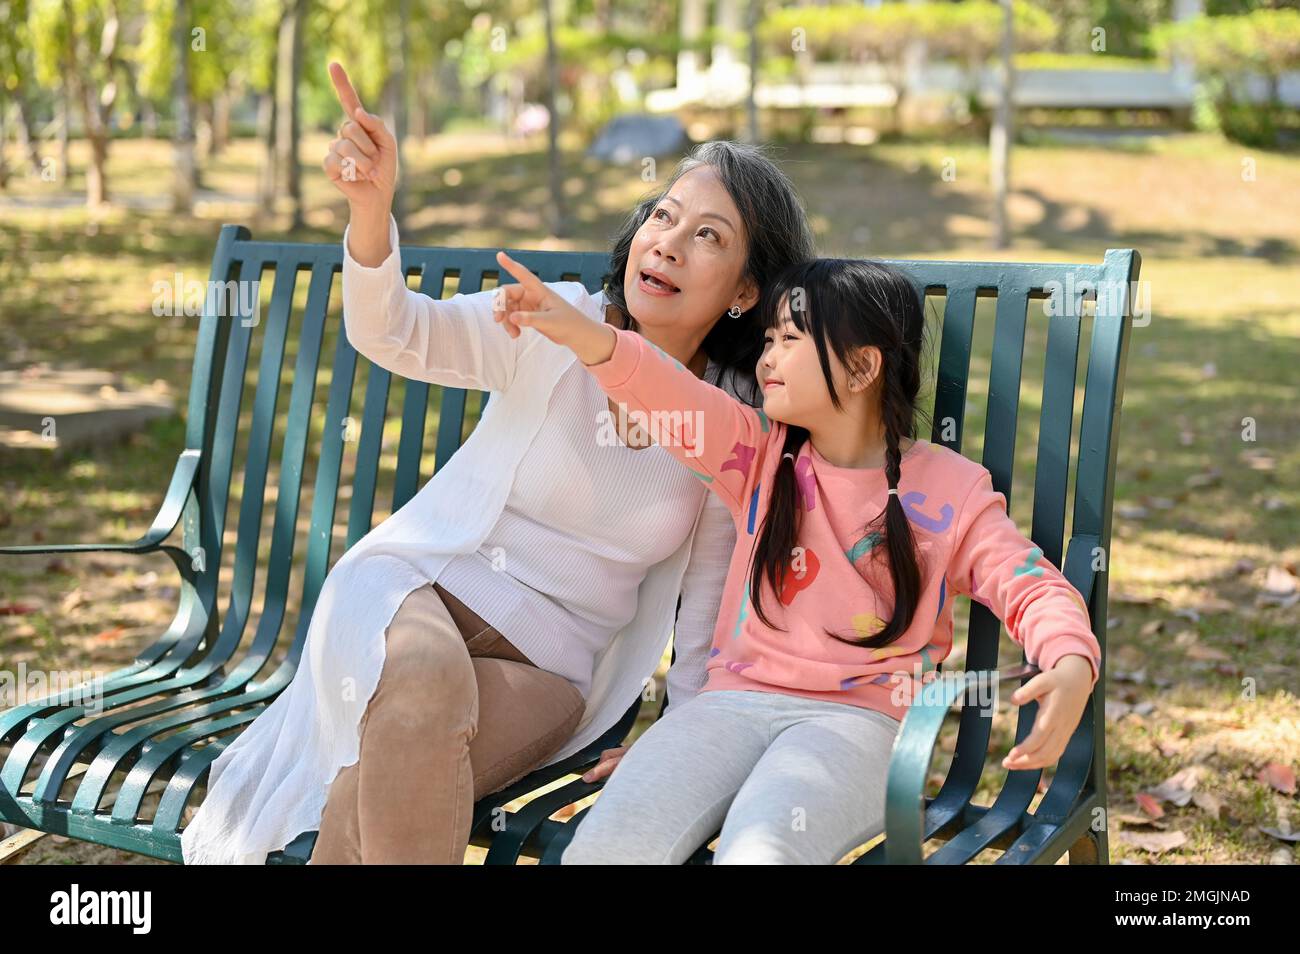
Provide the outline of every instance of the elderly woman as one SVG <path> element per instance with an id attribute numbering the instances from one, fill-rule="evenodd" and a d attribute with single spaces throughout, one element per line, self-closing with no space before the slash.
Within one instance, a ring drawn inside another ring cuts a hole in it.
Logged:
<path id="1" fill-rule="evenodd" d="M 667 676 L 671 708 L 700 689 L 734 535 L 731 518 L 690 471 L 619 415 L 573 355 L 530 329 L 512 337 L 493 320 L 502 289 L 436 300 L 406 288 L 390 209 L 398 172 L 396 140 L 380 119 L 364 110 L 341 66 L 330 66 L 347 118 L 323 163 L 326 172 L 350 203 L 350 223 L 344 234 L 343 300 L 346 337 L 361 354 L 397 375 L 445 386 L 488 390 L 493 397 L 464 447 L 409 502 L 345 552 L 328 574 L 312 612 L 303 658 L 290 685 L 212 764 L 206 798 L 181 837 L 185 862 L 260 862 L 303 832 L 320 827 L 311 863 L 462 863 L 476 800 L 589 745 L 615 724 L 652 677 L 672 630 L 677 657 Z M 754 317 L 762 288 L 777 270 L 815 254 L 804 211 L 787 177 L 755 146 L 706 142 L 680 163 L 662 189 L 638 204 L 613 242 L 610 280 L 594 297 L 575 281 L 549 285 L 593 320 L 636 331 L 687 367 L 752 404 L 758 400 L 753 374 L 763 342 Z M 612 772 L 622 748 L 606 751 L 590 780 Z"/>

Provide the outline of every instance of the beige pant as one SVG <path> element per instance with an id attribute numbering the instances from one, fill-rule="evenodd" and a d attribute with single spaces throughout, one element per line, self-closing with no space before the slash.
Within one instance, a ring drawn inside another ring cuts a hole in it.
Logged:
<path id="1" fill-rule="evenodd" d="M 359 760 L 339 772 L 329 789 L 318 837 L 309 864 L 462 864 L 468 844 L 474 801 L 513 783 L 544 762 L 571 737 L 586 707 L 582 694 L 565 678 L 537 667 L 508 640 L 435 582 L 410 592 L 386 630 L 386 656 L 379 682 L 362 718 Z"/>

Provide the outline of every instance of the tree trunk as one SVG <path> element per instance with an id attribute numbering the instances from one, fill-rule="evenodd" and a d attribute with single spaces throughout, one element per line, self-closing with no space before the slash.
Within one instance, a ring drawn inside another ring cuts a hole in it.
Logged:
<path id="1" fill-rule="evenodd" d="M 0 98 L 0 190 L 6 189 L 8 183 L 9 173 L 5 155 L 7 146 L 7 116 L 9 109 L 9 105 L 4 99 Z"/>
<path id="2" fill-rule="evenodd" d="M 190 0 L 176 0 L 172 37 L 173 51 L 176 58 L 176 65 L 173 71 L 172 95 L 175 126 L 173 141 L 173 173 L 171 207 L 173 212 L 191 213 L 197 184 L 195 157 L 195 137 L 192 117 L 189 81 L 189 42 Z"/>
<path id="3" fill-rule="evenodd" d="M 149 99 L 145 98 L 141 102 L 141 124 L 145 138 L 157 138 L 159 126 L 157 112 Z"/>
<path id="4" fill-rule="evenodd" d="M 210 155 L 215 156 L 221 153 L 228 143 L 230 134 L 230 112 L 231 96 L 228 90 L 222 90 L 216 94 L 212 104 L 212 132 L 210 144 Z"/>
<path id="5" fill-rule="evenodd" d="M 996 249 L 1005 249 L 1009 244 L 1009 227 L 1006 204 L 1009 187 L 1009 166 L 1013 116 L 1012 101 L 1014 77 L 1013 62 L 1013 14 L 1010 0 L 1000 0 L 1004 15 L 998 71 L 999 81 L 999 95 L 995 118 L 990 133 L 990 153 L 993 194 L 993 244 Z"/>
<path id="6" fill-rule="evenodd" d="M 87 206 L 92 208 L 107 205 L 109 196 L 106 168 L 108 153 L 108 134 L 98 123 L 88 121 L 86 133 L 91 151 L 90 162 L 86 170 Z M 91 102 L 88 109 L 88 115 L 94 108 Z M 92 95 L 88 92 L 88 99 Z"/>
<path id="7" fill-rule="evenodd" d="M 427 69 L 417 75 L 415 86 L 417 93 L 411 104 L 408 133 L 412 140 L 423 144 L 429 133 L 429 126 L 428 115 L 429 105 L 432 100 L 431 91 L 431 85 L 428 81 L 432 71 Z"/>
<path id="8" fill-rule="evenodd" d="M 260 93 L 257 123 L 257 137 L 263 148 L 263 156 L 259 171 L 258 192 L 258 209 L 273 212 L 277 185 L 276 178 L 276 148 L 277 110 L 273 78 L 270 90 Z"/>
<path id="9" fill-rule="evenodd" d="M 110 198 L 106 170 L 110 139 L 110 123 L 116 95 L 117 45 L 120 24 L 114 7 L 109 6 L 96 49 L 92 51 L 68 49 L 65 67 L 75 89 L 79 90 L 86 121 L 86 135 L 91 151 L 91 160 L 87 170 L 87 206 L 93 208 L 107 204 Z M 64 0 L 63 8 L 69 24 L 75 23 L 70 2 Z M 98 68 L 102 68 L 105 79 L 102 88 L 97 80 Z"/>
<path id="10" fill-rule="evenodd" d="M 759 58 L 759 39 L 758 34 L 759 6 L 760 0 L 749 0 L 747 15 L 748 38 L 749 44 L 748 56 L 749 76 L 746 99 L 747 115 L 747 142 L 756 143 L 760 140 L 759 118 L 756 100 L 756 87 L 758 80 Z"/>
<path id="11" fill-rule="evenodd" d="M 399 0 L 396 27 L 397 38 L 396 61 L 390 72 L 388 89 L 390 114 L 393 122 L 394 135 L 397 145 L 399 169 L 405 169 L 405 163 L 402 155 L 407 136 L 407 65 L 409 61 L 408 26 L 411 21 L 409 0 Z M 404 183 L 406 177 L 400 176 L 393 199 L 391 212 L 401 231 L 406 227 L 407 190 Z"/>
<path id="12" fill-rule="evenodd" d="M 108 122 L 111 115 L 111 97 L 108 103 L 103 103 L 103 97 L 96 96 L 96 85 L 88 79 L 82 79 L 82 97 L 86 123 L 85 133 L 91 150 L 90 162 L 86 170 L 87 206 L 93 208 L 100 207 L 107 204 L 110 199 L 106 169 L 109 147 L 109 133 Z"/>
<path id="13" fill-rule="evenodd" d="M 555 105 L 555 91 L 558 87 L 558 57 L 554 36 L 552 0 L 542 0 L 545 24 L 547 81 L 544 88 L 544 103 L 549 115 L 547 131 L 548 137 L 548 165 L 550 190 L 552 199 L 551 220 L 551 234 L 556 237 L 565 237 L 567 231 L 561 160 L 558 138 L 559 119 Z"/>
<path id="14" fill-rule="evenodd" d="M 300 118 L 298 87 L 301 70 L 303 25 L 306 0 L 286 0 L 284 16 L 281 21 L 278 42 L 277 84 L 277 124 L 276 141 L 278 177 L 291 204 L 291 229 L 300 229 L 304 224 L 299 164 Z"/>
<path id="15" fill-rule="evenodd" d="M 34 174 L 39 177 L 43 172 L 38 139 L 32 128 L 31 121 L 31 112 L 25 100 L 21 85 L 15 94 L 15 103 L 17 111 L 18 127 L 18 135 L 22 150 L 26 153 Z"/>
<path id="16" fill-rule="evenodd" d="M 69 87 L 69 81 L 66 76 L 60 85 L 57 108 L 58 116 L 58 128 L 59 160 L 56 180 L 66 184 L 69 174 L 70 163 L 69 152 L 71 109 L 71 91 Z"/>

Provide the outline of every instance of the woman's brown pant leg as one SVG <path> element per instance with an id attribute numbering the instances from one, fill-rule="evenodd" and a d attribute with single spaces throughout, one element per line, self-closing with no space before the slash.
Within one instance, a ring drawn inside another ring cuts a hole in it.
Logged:
<path id="1" fill-rule="evenodd" d="M 571 736 L 586 707 L 582 696 L 566 679 L 536 667 L 507 640 L 439 586 L 421 587 L 439 604 L 435 607 L 424 597 L 404 602 L 387 633 L 389 654 L 394 653 L 394 636 L 422 632 L 425 641 L 438 643 L 450 658 L 448 669 L 462 672 L 467 657 L 472 671 L 473 707 L 462 692 L 431 692 L 432 680 L 403 679 L 403 689 L 424 717 L 410 720 L 423 727 L 424 739 L 418 738 L 420 728 L 376 745 L 372 717 L 381 694 L 378 688 L 363 717 L 361 759 L 339 772 L 331 787 L 311 863 L 394 863 L 384 845 L 400 845 L 399 854 L 428 851 L 421 845 L 447 846 L 442 854 L 417 860 L 461 864 L 468 839 L 473 800 L 511 784 L 547 758 Z M 451 618 L 463 642 L 460 657 L 446 647 L 446 619 Z M 397 800 L 383 801 L 382 779 L 402 774 Z M 432 664 L 430 653 L 414 650 L 412 670 Z M 470 795 L 465 788 L 465 759 L 470 765 Z M 406 748 L 415 746 L 421 758 L 408 760 Z M 386 660 L 379 688 L 392 670 Z M 434 760 L 424 757 L 432 748 Z"/>
<path id="2" fill-rule="evenodd" d="M 361 721 L 359 758 L 349 779 L 341 771 L 330 789 L 313 859 L 319 863 L 461 863 L 470 826 L 473 794 L 468 744 L 478 725 L 478 696 L 472 664 L 462 638 L 437 593 L 427 584 L 410 592 L 386 630 L 386 653 L 381 676 Z M 354 807 L 355 825 L 348 823 L 349 801 Z M 344 835 L 352 829 L 356 841 L 349 844 Z"/>
<path id="3" fill-rule="evenodd" d="M 572 735 L 586 708 L 582 694 L 565 678 L 539 668 L 498 631 L 437 583 L 433 584 L 463 634 L 474 666 L 479 693 L 479 726 L 469 746 L 477 800 L 520 779 L 563 745 Z"/>
<path id="4" fill-rule="evenodd" d="M 506 787 L 536 768 L 571 738 L 585 710 L 585 699 L 567 679 L 528 663 L 521 663 L 513 659 L 484 656 L 472 659 L 479 693 L 479 727 L 469 746 L 476 800 Z"/>

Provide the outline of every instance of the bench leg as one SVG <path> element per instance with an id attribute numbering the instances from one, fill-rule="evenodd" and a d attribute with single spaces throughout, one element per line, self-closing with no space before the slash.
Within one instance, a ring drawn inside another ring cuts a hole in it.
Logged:
<path id="1" fill-rule="evenodd" d="M 1105 831 L 1100 832 L 1088 830 L 1075 842 L 1071 845 L 1068 851 L 1068 864 L 1073 865 L 1096 865 L 1100 863 L 1102 858 L 1108 858 L 1108 846 Z"/>

